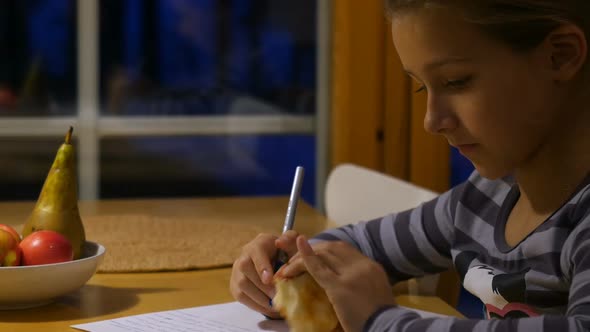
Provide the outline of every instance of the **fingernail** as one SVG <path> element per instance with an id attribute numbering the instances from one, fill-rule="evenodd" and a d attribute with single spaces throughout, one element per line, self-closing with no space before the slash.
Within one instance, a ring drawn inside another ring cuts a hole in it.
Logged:
<path id="1" fill-rule="evenodd" d="M 261 274 L 262 282 L 266 284 L 270 281 L 270 274 L 268 270 L 266 269 L 264 269 Z"/>

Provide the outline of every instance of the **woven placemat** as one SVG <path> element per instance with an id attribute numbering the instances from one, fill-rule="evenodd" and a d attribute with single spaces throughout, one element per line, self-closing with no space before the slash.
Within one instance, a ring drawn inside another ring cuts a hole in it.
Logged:
<path id="1" fill-rule="evenodd" d="M 172 271 L 209 268 L 230 266 L 239 253 L 243 245 L 265 230 L 256 226 L 234 223 L 209 222 L 186 219 L 157 217 L 146 215 L 114 215 L 110 216 L 87 217 L 83 219 L 87 240 L 102 244 L 107 250 L 103 261 L 98 268 L 98 272 L 131 272 Z"/>

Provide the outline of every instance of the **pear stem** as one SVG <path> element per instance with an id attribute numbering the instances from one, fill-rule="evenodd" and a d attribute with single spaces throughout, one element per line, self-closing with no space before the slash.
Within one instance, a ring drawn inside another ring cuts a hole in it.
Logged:
<path id="1" fill-rule="evenodd" d="M 70 126 L 68 131 L 65 137 L 65 144 L 71 144 L 71 137 L 73 132 L 73 128 L 74 127 Z"/>

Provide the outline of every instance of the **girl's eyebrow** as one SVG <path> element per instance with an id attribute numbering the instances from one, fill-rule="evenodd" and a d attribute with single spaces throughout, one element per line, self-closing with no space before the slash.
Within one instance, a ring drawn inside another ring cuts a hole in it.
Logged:
<path id="1" fill-rule="evenodd" d="M 448 58 L 444 58 L 438 59 L 424 65 L 424 71 L 427 72 L 433 71 L 435 69 L 449 64 L 460 63 L 469 62 L 473 60 L 471 58 L 461 57 L 446 57 Z M 404 68 L 405 71 L 408 75 L 415 76 L 412 72 Z"/>

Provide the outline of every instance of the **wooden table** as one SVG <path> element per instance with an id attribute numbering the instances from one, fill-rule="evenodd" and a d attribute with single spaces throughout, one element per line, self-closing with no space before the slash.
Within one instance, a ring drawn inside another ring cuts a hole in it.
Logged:
<path id="1" fill-rule="evenodd" d="M 38 308 L 10 311 L 0 311 L 0 332 L 71 331 L 70 325 L 156 311 L 176 309 L 234 301 L 228 288 L 231 269 L 225 268 L 208 270 L 177 272 L 147 273 L 95 274 L 86 285 L 77 291 L 58 299 L 55 303 Z M 280 231 L 288 199 L 286 196 L 267 198 L 178 199 L 136 200 L 112 200 L 80 202 L 81 217 L 92 215 L 123 213 L 138 211 L 160 216 L 176 216 L 197 215 L 264 225 L 277 225 L 277 231 Z M 440 299 L 435 297 L 401 295 L 396 298 L 401 305 L 461 317 L 459 313 Z M 316 234 L 327 226 L 327 220 L 308 205 L 301 201 L 297 214 L 297 230 L 308 235 Z M 33 207 L 33 202 L 19 202 L 17 203 L 0 203 L 1 222 L 15 225 L 22 224 Z"/>

